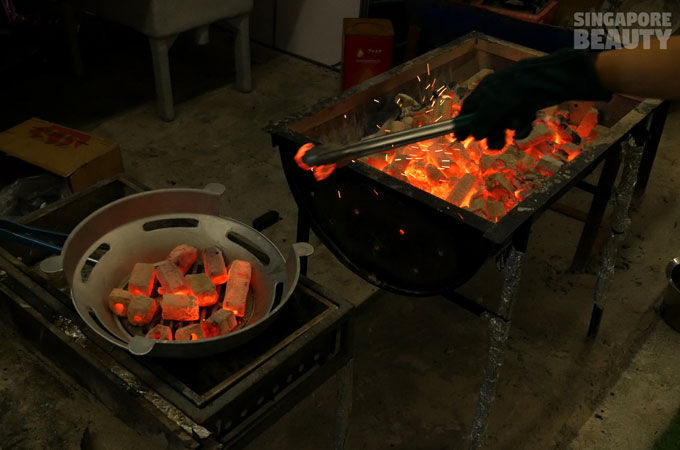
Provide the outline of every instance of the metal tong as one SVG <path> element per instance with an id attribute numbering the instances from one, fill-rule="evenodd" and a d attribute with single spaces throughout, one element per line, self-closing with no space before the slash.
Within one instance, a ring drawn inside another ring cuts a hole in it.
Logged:
<path id="1" fill-rule="evenodd" d="M 444 121 L 382 136 L 366 139 L 355 143 L 343 145 L 337 144 L 327 144 L 315 146 L 303 155 L 302 161 L 309 166 L 317 166 L 330 164 L 345 160 L 354 159 L 421 141 L 445 135 L 461 129 L 468 128 L 475 115 L 469 114 Z"/>
<path id="2" fill-rule="evenodd" d="M 0 219 L 0 239 L 5 239 L 27 245 L 36 248 L 42 249 L 58 255 L 61 253 L 63 244 L 68 237 L 68 234 L 60 232 L 53 231 L 22 225 L 8 220 Z"/>

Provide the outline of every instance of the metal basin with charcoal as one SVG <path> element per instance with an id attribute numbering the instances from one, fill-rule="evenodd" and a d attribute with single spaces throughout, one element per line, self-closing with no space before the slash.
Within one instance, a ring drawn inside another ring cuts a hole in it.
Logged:
<path id="1" fill-rule="evenodd" d="M 287 259 L 269 239 L 251 227 L 232 219 L 218 216 L 219 198 L 224 188 L 219 185 L 209 185 L 205 190 L 189 189 L 154 190 L 123 198 L 104 207 L 89 216 L 74 229 L 66 242 L 62 253 L 64 272 L 71 289 L 74 306 L 84 321 L 101 336 L 113 344 L 128 349 L 132 354 L 165 357 L 187 358 L 204 356 L 224 351 L 244 343 L 264 330 L 275 318 L 295 288 L 299 274 L 299 257 L 311 254 L 311 245 L 304 243 L 294 244 Z M 216 246 L 221 249 L 227 261 L 238 259 L 250 262 L 253 270 L 251 285 L 251 313 L 241 328 L 227 335 L 193 341 L 158 341 L 133 335 L 108 308 L 107 297 L 111 290 L 122 285 L 136 262 L 154 263 L 163 260 L 174 247 L 184 243 L 200 248 Z"/>

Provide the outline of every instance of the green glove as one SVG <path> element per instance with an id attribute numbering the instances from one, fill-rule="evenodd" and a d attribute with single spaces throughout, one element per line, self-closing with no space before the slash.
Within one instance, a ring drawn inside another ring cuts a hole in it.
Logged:
<path id="1" fill-rule="evenodd" d="M 505 142 L 505 129 L 515 130 L 517 139 L 525 138 L 531 131 L 531 124 L 535 119 L 538 110 L 570 100 L 599 100 L 608 101 L 612 94 L 603 88 L 599 79 L 591 56 L 586 50 L 564 49 L 547 56 L 525 59 L 484 78 L 473 92 L 464 100 L 460 115 L 474 114 L 475 116 L 469 128 L 455 131 L 456 139 L 463 140 L 472 134 L 475 139 L 487 139 L 488 146 L 493 149 L 501 149 Z"/>

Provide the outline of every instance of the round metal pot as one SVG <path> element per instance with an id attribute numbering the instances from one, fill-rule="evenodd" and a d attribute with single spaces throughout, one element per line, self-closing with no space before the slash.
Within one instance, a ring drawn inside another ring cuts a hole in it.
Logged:
<path id="1" fill-rule="evenodd" d="M 286 259 L 272 242 L 253 228 L 234 220 L 218 216 L 219 198 L 224 189 L 221 185 L 210 185 L 205 190 L 189 189 L 154 190 L 126 197 L 104 207 L 84 219 L 72 232 L 66 242 L 62 253 L 64 273 L 71 289 L 74 306 L 87 325 L 108 341 L 137 355 L 179 358 L 200 357 L 224 351 L 248 341 L 266 329 L 276 317 L 294 290 L 299 276 L 299 257 L 311 254 L 311 245 L 304 243 L 295 243 Z M 238 259 L 250 262 L 253 270 L 250 288 L 252 311 L 243 327 L 227 335 L 193 341 L 160 341 L 132 335 L 108 307 L 108 295 L 113 288 L 122 286 L 136 262 L 155 263 L 163 260 L 174 247 L 185 243 L 200 248 L 215 246 L 220 248 L 228 261 Z"/>

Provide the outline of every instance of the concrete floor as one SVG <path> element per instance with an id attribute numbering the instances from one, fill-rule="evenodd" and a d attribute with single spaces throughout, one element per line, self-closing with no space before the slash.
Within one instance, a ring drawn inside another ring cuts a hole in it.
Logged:
<path id="1" fill-rule="evenodd" d="M 659 323 L 655 310 L 666 284 L 663 267 L 680 250 L 680 237 L 673 232 L 680 218 L 675 185 L 677 158 L 674 145 L 680 141 L 680 108 L 673 107 L 647 194 L 634 213 L 632 227 L 622 252 L 599 337 L 593 342 L 584 340 L 596 277 L 591 271 L 577 275 L 566 270 L 578 239 L 579 223 L 549 211 L 534 225 L 507 354 L 490 423 L 487 449 L 646 449 L 680 405 L 678 344 L 680 336 Z M 295 238 L 296 209 L 285 182 L 276 151 L 261 127 L 337 92 L 339 81 L 337 72 L 255 46 L 253 54 L 254 91 L 250 94 L 237 93 L 231 86 L 204 86 L 203 91 L 177 104 L 177 120 L 167 124 L 157 119 L 152 101 L 111 110 L 109 116 L 97 115 L 83 124 L 85 113 L 63 122 L 121 142 L 127 172 L 151 187 L 200 187 L 212 181 L 226 185 L 221 214 L 247 222 L 270 209 L 279 211 L 283 220 L 264 232 L 284 250 Z M 310 261 L 310 277 L 363 307 L 357 322 L 354 406 L 348 449 L 463 449 L 486 357 L 487 332 L 482 321 L 440 297 L 415 299 L 377 291 L 340 265 L 314 238 L 317 251 Z M 13 329 L 2 325 L 0 332 L 8 343 L 0 356 L 2 398 L 0 448 L 164 448 L 163 438 L 138 435 L 27 346 Z M 317 449 L 330 447 L 335 403 L 335 380 L 330 380 L 250 445 L 249 449 Z M 495 298 L 500 280 L 491 262 L 463 289 L 469 295 L 486 303 Z M 103 96 L 121 97 L 132 80 L 123 80 Z M 189 74 L 175 78 L 175 88 L 181 93 L 195 79 Z M 584 194 L 568 193 L 566 202 L 583 205 Z M 57 111 L 50 119 L 59 121 Z"/>

